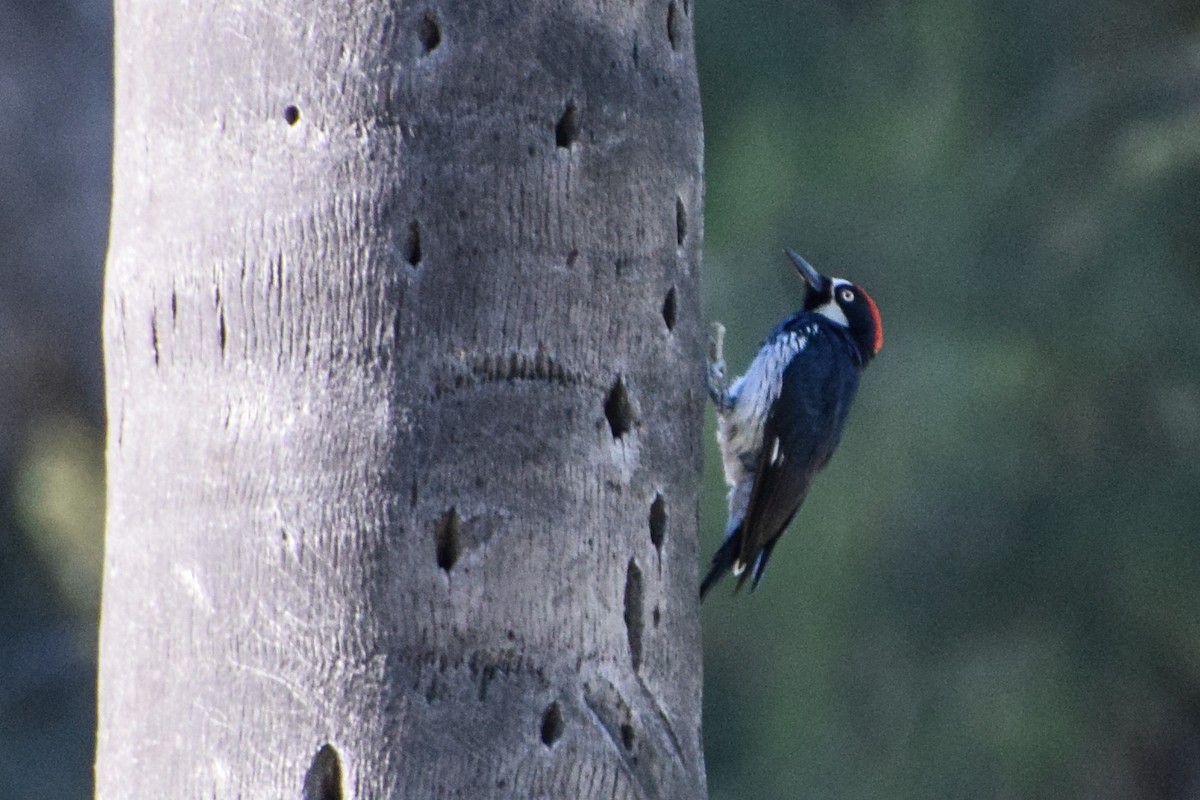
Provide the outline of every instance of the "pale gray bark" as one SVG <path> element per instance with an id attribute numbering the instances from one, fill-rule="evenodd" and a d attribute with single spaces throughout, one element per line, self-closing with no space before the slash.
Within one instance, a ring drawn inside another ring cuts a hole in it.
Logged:
<path id="1" fill-rule="evenodd" d="M 118 0 L 115 203 L 105 298 L 110 490 L 101 641 L 98 797 L 693 798 L 705 796 L 700 736 L 700 651 L 695 547 L 703 379 L 698 290 L 703 141 L 687 0 L 448 0 L 423 4 L 292 0 L 163 4 Z"/>

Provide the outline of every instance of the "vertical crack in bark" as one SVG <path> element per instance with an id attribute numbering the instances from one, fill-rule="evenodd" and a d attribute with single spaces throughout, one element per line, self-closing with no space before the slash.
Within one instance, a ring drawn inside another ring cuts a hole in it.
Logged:
<path id="1" fill-rule="evenodd" d="M 414 220 L 407 228 L 406 237 L 404 248 L 404 257 L 408 264 L 414 268 L 418 267 L 422 260 L 423 255 L 422 250 L 420 222 Z"/>
<path id="2" fill-rule="evenodd" d="M 648 521 L 651 540 L 660 556 L 667 525 L 667 512 L 664 498 L 661 493 L 656 493 L 650 509 Z"/>
<path id="3" fill-rule="evenodd" d="M 668 332 L 673 332 L 677 321 L 677 293 L 676 289 L 673 285 L 669 290 L 664 300 L 662 308 L 662 316 Z"/>
<path id="4" fill-rule="evenodd" d="M 686 239 L 687 229 L 687 217 L 686 208 L 682 197 L 676 196 L 676 242 L 678 247 L 682 248 Z"/>
<path id="5" fill-rule="evenodd" d="M 456 509 L 452 506 L 447 513 L 441 518 L 437 524 L 435 532 L 437 565 L 448 574 L 456 563 L 460 554 L 461 544 L 460 540 L 461 528 L 461 519 Z"/>
<path id="6" fill-rule="evenodd" d="M 622 744 L 627 751 L 632 751 L 636 742 L 636 736 L 634 726 L 630 723 L 623 723 L 620 727 L 620 731 Z"/>
<path id="7" fill-rule="evenodd" d="M 214 306 L 217 313 L 218 333 L 218 341 L 222 360 L 226 358 L 227 332 L 226 318 L 221 296 L 220 289 L 216 288 L 214 291 Z"/>
<path id="8" fill-rule="evenodd" d="M 624 596 L 624 617 L 633 668 L 636 672 L 641 667 L 643 651 L 643 596 L 642 573 L 635 560 L 631 558 L 628 564 Z"/>
<path id="9" fill-rule="evenodd" d="M 670 44 L 673 50 L 678 50 L 679 44 L 680 30 L 679 11 L 675 2 L 671 2 L 668 7 L 667 22 L 667 33 Z"/>
<path id="10" fill-rule="evenodd" d="M 152 311 L 150 321 L 151 345 L 154 365 L 159 367 L 160 359 L 159 340 L 157 324 L 157 315 L 156 311 Z"/>

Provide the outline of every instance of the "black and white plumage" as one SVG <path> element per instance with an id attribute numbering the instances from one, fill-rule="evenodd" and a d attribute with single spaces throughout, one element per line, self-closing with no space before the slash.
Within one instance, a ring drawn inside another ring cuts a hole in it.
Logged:
<path id="1" fill-rule="evenodd" d="M 714 352 L 709 361 L 708 389 L 718 411 L 717 437 L 729 490 L 729 517 L 723 542 L 700 589 L 701 597 L 730 570 L 738 577 L 737 590 L 752 576 L 752 588 L 757 586 L 776 543 L 804 501 L 814 476 L 825 466 L 837 446 L 858 385 L 860 372 L 882 347 L 882 325 L 876 305 L 862 288 L 845 280 L 823 276 L 790 249 L 786 251 L 807 284 L 804 307 L 781 322 L 764 341 L 746 373 L 727 387 L 721 349 L 722 327 L 718 325 Z"/>

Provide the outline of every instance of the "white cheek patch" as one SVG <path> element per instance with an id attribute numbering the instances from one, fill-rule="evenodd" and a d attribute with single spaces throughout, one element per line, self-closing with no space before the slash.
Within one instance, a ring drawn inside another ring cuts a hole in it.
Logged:
<path id="1" fill-rule="evenodd" d="M 831 301 L 816 308 L 815 313 L 821 314 L 842 327 L 849 327 L 849 321 L 844 312 L 836 302 Z"/>

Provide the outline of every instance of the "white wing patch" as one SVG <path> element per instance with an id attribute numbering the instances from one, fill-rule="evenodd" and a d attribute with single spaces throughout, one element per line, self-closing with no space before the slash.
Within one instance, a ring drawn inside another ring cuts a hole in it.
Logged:
<path id="1" fill-rule="evenodd" d="M 728 411 L 718 416 L 717 435 L 726 481 L 731 488 L 728 496 L 729 516 L 727 535 L 734 530 L 744 516 L 752 491 L 754 473 L 763 444 L 763 427 L 770 409 L 782 390 L 782 374 L 794 357 L 805 349 L 811 338 L 819 333 L 818 325 L 810 324 L 799 331 L 787 332 L 771 339 L 762 346 L 747 371 L 735 381 L 729 392 L 734 402 Z M 779 440 L 772 442 L 771 462 L 774 466 L 782 462 L 784 457 Z"/>

